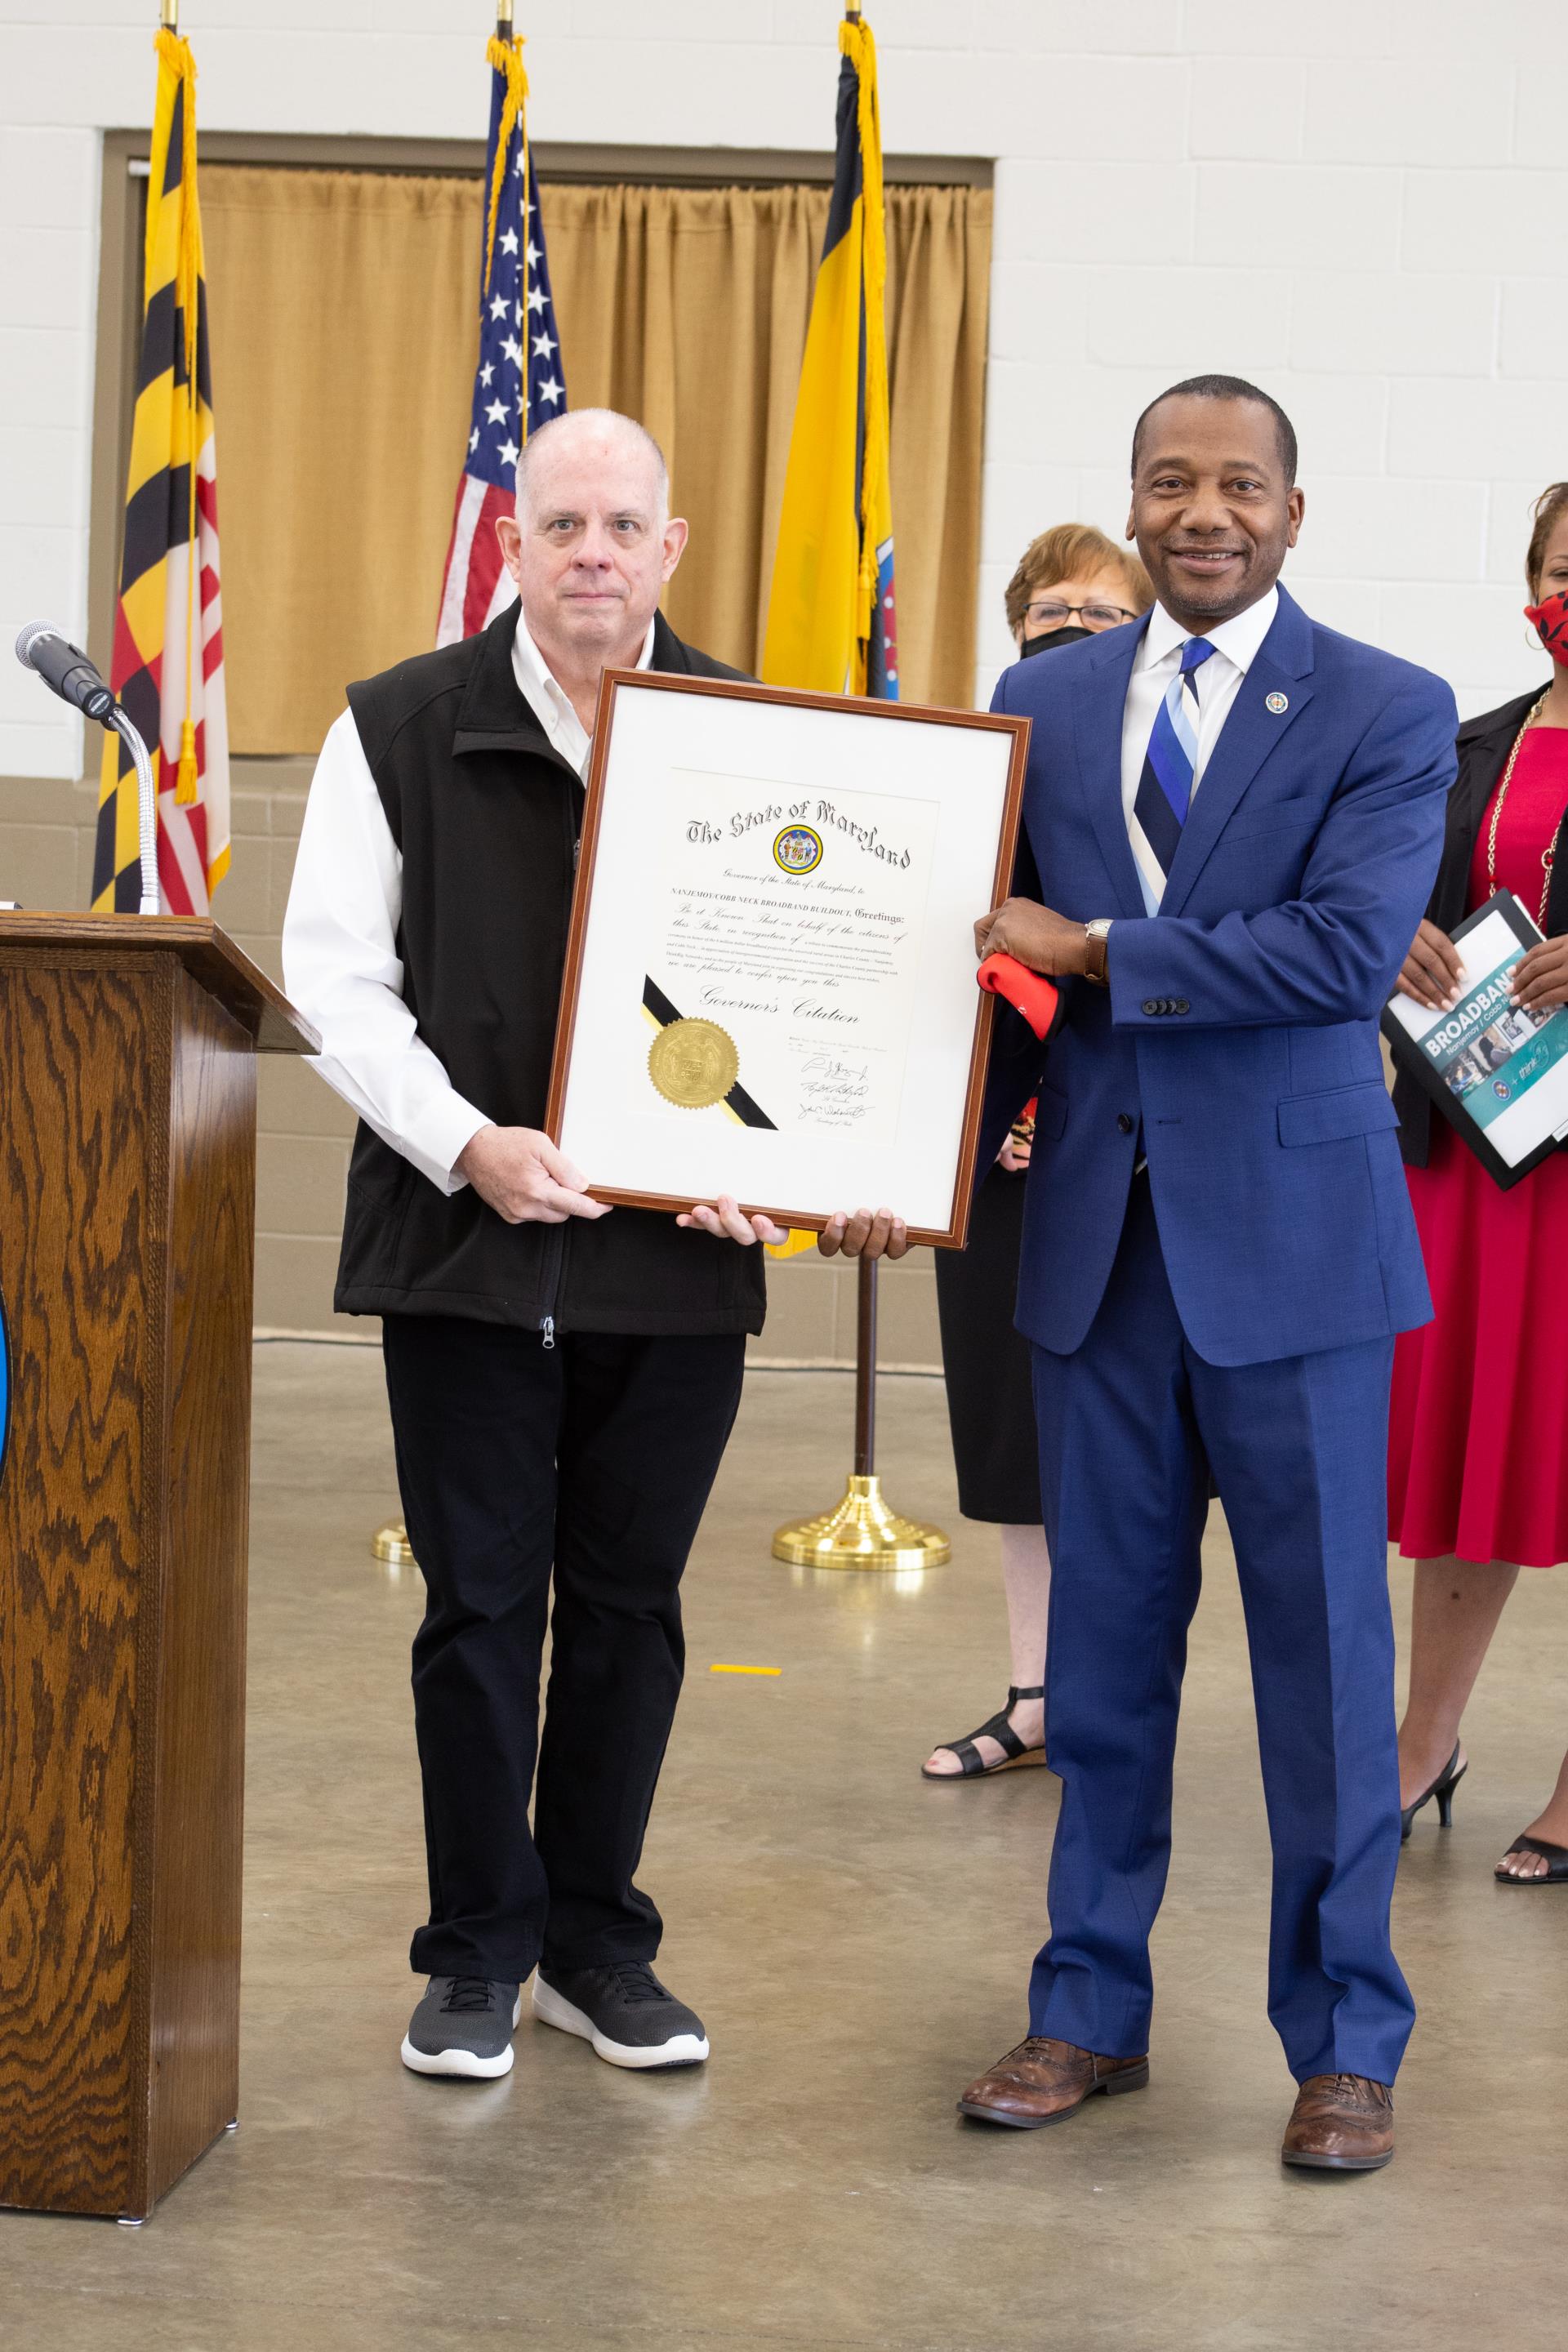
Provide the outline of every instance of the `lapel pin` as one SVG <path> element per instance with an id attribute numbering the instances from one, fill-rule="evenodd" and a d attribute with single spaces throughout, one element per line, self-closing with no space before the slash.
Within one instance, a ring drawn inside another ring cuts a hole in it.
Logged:
<path id="1" fill-rule="evenodd" d="M 1288 695 L 1277 690 L 1269 693 L 1266 698 L 1265 707 L 1273 715 L 1282 715 L 1289 708 Z"/>

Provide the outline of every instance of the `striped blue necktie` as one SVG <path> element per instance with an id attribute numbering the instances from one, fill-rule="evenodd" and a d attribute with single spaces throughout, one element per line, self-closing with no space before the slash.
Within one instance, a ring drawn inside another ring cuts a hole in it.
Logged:
<path id="1" fill-rule="evenodd" d="M 1168 876 L 1187 815 L 1194 785 L 1198 742 L 1199 701 L 1196 671 L 1216 649 L 1208 639 L 1196 635 L 1185 640 L 1181 649 L 1180 666 L 1156 714 L 1134 801 L 1134 814 L 1163 876 Z"/>

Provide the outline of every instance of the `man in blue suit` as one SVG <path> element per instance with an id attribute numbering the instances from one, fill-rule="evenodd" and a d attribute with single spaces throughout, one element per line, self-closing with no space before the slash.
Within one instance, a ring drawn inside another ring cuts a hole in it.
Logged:
<path id="1" fill-rule="evenodd" d="M 1380 1065 L 1377 1024 L 1436 877 L 1457 724 L 1452 694 L 1436 677 L 1314 624 L 1276 582 L 1303 519 L 1293 431 L 1277 403 L 1237 378 L 1198 377 L 1161 396 L 1138 421 L 1129 528 L 1160 598 L 1144 620 L 1005 672 L 992 707 L 1033 719 L 1024 823 L 1042 899 L 1014 897 L 977 925 L 977 943 L 1062 979 L 1062 1014 L 1043 1056 L 1015 1014 L 993 1060 L 996 1128 L 1038 1091 L 1017 1319 L 1032 1341 L 1051 1577 L 1046 1740 L 1063 1790 L 1049 1883 L 1050 1935 L 1033 1969 L 1029 2038 L 964 2094 L 963 2114 L 1024 2128 L 1063 2120 L 1092 2092 L 1131 2090 L 1147 2081 L 1152 1988 L 1148 1940 L 1167 1877 L 1176 1716 L 1212 1475 L 1233 1536 L 1247 1622 L 1274 1867 L 1268 2008 L 1300 2090 L 1281 2153 L 1288 2163 L 1371 2170 L 1393 2156 L 1392 2086 L 1415 2012 L 1388 1937 L 1399 1826 L 1384 1462 L 1394 1334 L 1428 1320 L 1430 1306 Z"/>

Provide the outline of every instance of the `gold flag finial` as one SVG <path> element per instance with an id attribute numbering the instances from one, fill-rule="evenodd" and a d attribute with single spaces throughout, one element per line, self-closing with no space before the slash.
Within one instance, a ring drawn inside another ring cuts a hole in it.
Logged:
<path id="1" fill-rule="evenodd" d="M 161 30 L 177 35 L 178 31 L 179 0 L 162 0 L 161 16 Z"/>

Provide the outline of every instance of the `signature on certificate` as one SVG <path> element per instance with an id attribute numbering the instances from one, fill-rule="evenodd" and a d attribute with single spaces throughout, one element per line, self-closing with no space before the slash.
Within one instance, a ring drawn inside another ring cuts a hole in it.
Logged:
<path id="1" fill-rule="evenodd" d="M 853 1125 L 863 1119 L 871 1088 L 869 1066 L 866 1062 L 826 1054 L 810 1055 L 802 1066 L 800 1076 L 802 1112 L 816 1122 L 842 1127 Z"/>

